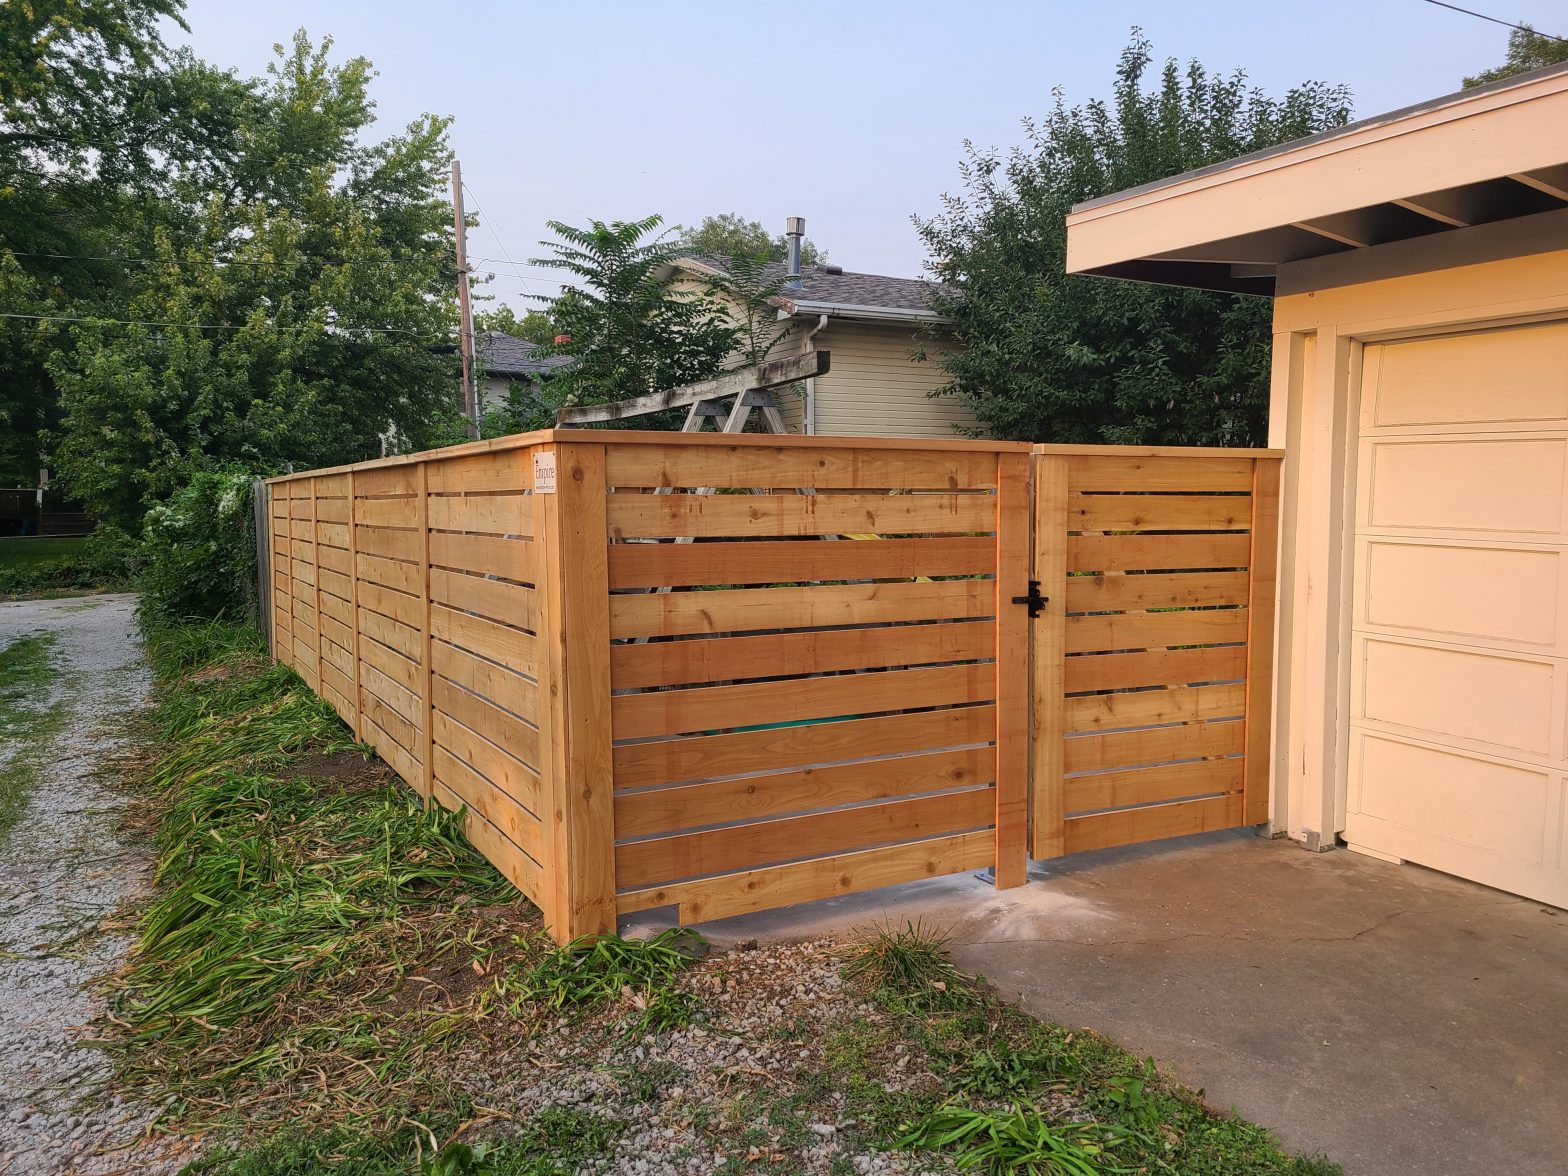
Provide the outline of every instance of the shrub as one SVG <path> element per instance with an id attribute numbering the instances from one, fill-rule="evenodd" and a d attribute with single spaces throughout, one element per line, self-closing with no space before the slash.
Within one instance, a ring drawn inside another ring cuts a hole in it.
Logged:
<path id="1" fill-rule="evenodd" d="M 234 619 L 253 618 L 257 608 L 253 474 L 237 469 L 198 472 L 166 501 L 151 508 L 146 516 L 139 554 L 139 576 L 144 620 L 154 626 L 170 622 L 223 617 Z"/>
<path id="2" fill-rule="evenodd" d="M 87 538 L 78 550 L 67 556 L 0 568 L 0 596 L 91 589 L 113 590 L 129 586 L 135 572 L 136 542 L 119 528 L 103 525 Z"/>

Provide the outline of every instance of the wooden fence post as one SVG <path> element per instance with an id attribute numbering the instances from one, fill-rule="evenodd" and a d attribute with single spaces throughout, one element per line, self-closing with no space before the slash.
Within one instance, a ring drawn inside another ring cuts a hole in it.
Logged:
<path id="1" fill-rule="evenodd" d="M 1253 464 L 1251 539 L 1249 574 L 1244 770 L 1244 824 L 1261 824 L 1269 819 L 1275 621 L 1278 573 L 1281 461 L 1270 458 L 1255 458 Z"/>
<path id="2" fill-rule="evenodd" d="M 319 505 L 320 495 L 319 480 L 313 476 L 309 481 L 311 500 L 310 516 L 312 556 L 314 563 L 314 583 L 311 603 L 314 610 L 316 629 L 316 659 L 314 690 L 324 697 L 323 671 L 324 659 L 324 642 L 321 603 L 321 569 L 319 533 Z"/>
<path id="3" fill-rule="evenodd" d="M 1042 860 L 1061 856 L 1065 851 L 1064 799 L 1064 687 L 1066 610 L 1068 457 L 1036 454 L 1034 458 L 1034 563 L 1041 594 L 1048 599 L 1033 627 L 1032 668 L 1032 856 Z"/>
<path id="4" fill-rule="evenodd" d="M 540 629 L 541 688 L 546 700 L 549 734 L 542 742 L 548 753 L 545 766 L 546 870 L 552 879 L 544 889 L 553 897 L 545 916 L 558 942 L 586 935 L 613 933 L 616 925 L 605 445 L 564 441 L 534 450 L 544 564 Z M 553 460 L 553 491 L 547 473 Z"/>
<path id="5" fill-rule="evenodd" d="M 1028 855 L 1030 741 L 1029 682 L 1029 617 L 1025 606 L 1014 601 L 1028 594 L 1030 575 L 1030 455 L 1026 453 L 1001 453 L 997 455 L 996 541 L 998 561 L 995 581 L 997 629 L 996 674 L 997 735 L 996 748 L 996 840 L 995 883 L 998 888 L 1018 887 L 1026 882 Z"/>
<path id="6" fill-rule="evenodd" d="M 417 462 L 418 526 L 419 530 L 420 580 L 422 628 L 420 672 L 423 718 L 420 736 L 420 771 L 423 795 L 428 804 L 433 796 L 433 720 L 434 716 L 432 638 L 432 602 L 430 576 L 430 537 L 428 491 L 428 459 Z"/>
<path id="7" fill-rule="evenodd" d="M 269 651 L 276 658 L 274 630 L 275 587 L 271 571 L 272 519 L 268 483 L 257 479 L 253 484 L 253 515 L 255 528 L 257 588 L 257 620 Z"/>
<path id="8" fill-rule="evenodd" d="M 357 555 L 356 490 L 354 469 L 350 468 L 346 475 L 348 508 L 347 513 L 349 564 L 349 575 L 352 671 L 353 696 L 351 702 L 353 709 L 352 731 L 356 740 L 364 741 L 363 710 L 360 687 L 360 644 L 361 624 L 359 615 L 358 596 L 359 575 Z"/>

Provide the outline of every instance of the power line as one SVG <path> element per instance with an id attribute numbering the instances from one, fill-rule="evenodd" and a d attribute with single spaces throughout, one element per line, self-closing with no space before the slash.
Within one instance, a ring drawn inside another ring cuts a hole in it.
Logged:
<path id="1" fill-rule="evenodd" d="M 411 258 L 349 258 L 331 259 L 304 255 L 297 261 L 221 258 L 208 254 L 208 258 L 216 265 L 243 265 L 259 267 L 281 267 L 317 261 L 330 265 L 414 266 L 430 264 L 438 260 L 432 257 L 429 262 Z M 3 250 L 6 255 L 42 259 L 105 262 L 133 265 L 189 265 L 189 258 L 142 258 L 105 255 L 78 255 L 58 253 Z"/>
<path id="2" fill-rule="evenodd" d="M 440 334 L 409 329 L 345 325 L 337 323 L 290 326 L 275 324 L 268 324 L 259 328 L 253 324 L 218 324 L 184 323 L 142 320 L 124 320 L 91 316 L 71 316 L 51 314 L 29 314 L 0 312 L 0 318 L 46 322 L 62 322 L 155 327 L 179 329 L 240 331 L 245 330 L 261 330 L 281 332 L 318 330 L 325 327 L 347 332 L 357 332 L 407 335 L 427 339 L 443 338 Z"/>
<path id="3" fill-rule="evenodd" d="M 1424 2 L 1470 16 L 1518 31 L 1529 33 L 1562 43 L 1568 44 L 1568 38 L 1544 32 L 1529 26 L 1512 22 L 1469 9 L 1441 0 L 1424 0 Z"/>
<path id="4" fill-rule="evenodd" d="M 501 250 L 507 264 L 511 266 L 531 297 L 539 299 L 528 279 L 512 259 L 506 246 L 499 233 L 484 215 L 476 194 L 470 185 L 465 182 L 463 186 L 473 200 L 475 215 L 487 229 Z"/>

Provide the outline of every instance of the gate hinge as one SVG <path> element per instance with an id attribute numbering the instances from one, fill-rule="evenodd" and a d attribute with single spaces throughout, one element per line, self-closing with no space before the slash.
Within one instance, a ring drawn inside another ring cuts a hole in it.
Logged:
<path id="1" fill-rule="evenodd" d="M 1023 596 L 1016 596 L 1012 598 L 1012 603 L 1027 605 L 1029 617 L 1034 618 L 1039 616 L 1043 608 L 1048 602 L 1048 598 L 1040 594 L 1040 581 L 1031 579 L 1028 583 L 1028 594 Z"/>

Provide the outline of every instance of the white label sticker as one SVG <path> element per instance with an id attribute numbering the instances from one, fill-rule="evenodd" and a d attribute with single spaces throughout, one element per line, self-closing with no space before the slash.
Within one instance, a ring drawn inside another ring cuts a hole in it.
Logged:
<path id="1" fill-rule="evenodd" d="M 555 494 L 557 487 L 557 474 L 556 453 L 552 451 L 534 452 L 533 463 L 535 484 L 534 489 L 537 494 Z"/>

